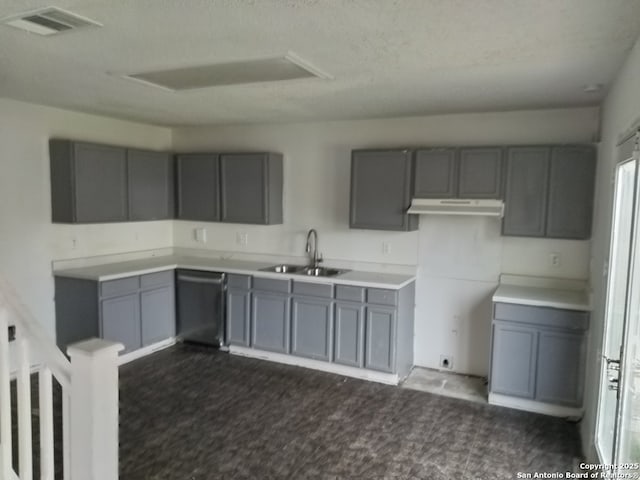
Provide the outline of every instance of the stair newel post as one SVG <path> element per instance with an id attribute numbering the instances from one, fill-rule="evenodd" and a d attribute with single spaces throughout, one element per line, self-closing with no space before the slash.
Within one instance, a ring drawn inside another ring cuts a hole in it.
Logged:
<path id="1" fill-rule="evenodd" d="M 118 353 L 125 348 L 121 344 L 95 338 L 70 345 L 67 349 L 71 364 L 70 412 L 72 412 L 69 427 L 71 480 L 118 480 L 118 426 L 119 422 L 118 367 Z"/>

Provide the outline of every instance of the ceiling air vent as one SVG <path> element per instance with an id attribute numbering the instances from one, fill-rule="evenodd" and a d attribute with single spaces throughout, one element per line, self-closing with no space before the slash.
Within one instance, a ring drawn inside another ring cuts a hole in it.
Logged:
<path id="1" fill-rule="evenodd" d="M 4 23 L 10 26 L 24 30 L 28 32 L 46 36 L 90 26 L 103 26 L 99 23 L 87 18 L 61 9 L 56 7 L 45 8 L 21 14 L 3 18 L 0 22 Z"/>
<path id="2" fill-rule="evenodd" d="M 329 79 L 333 78 L 292 53 L 289 53 L 282 57 L 268 58 L 222 63 L 128 74 L 124 75 L 125 78 L 172 91 L 177 91 L 211 87 L 266 82 L 272 82 L 297 79 L 316 78 Z"/>

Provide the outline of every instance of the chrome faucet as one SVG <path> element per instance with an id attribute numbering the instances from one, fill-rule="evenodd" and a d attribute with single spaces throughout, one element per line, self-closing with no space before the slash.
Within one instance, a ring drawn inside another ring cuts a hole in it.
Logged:
<path id="1" fill-rule="evenodd" d="M 311 236 L 314 235 L 314 246 L 312 259 L 314 268 L 318 267 L 319 263 L 323 261 L 322 255 L 318 253 L 318 232 L 314 229 L 310 229 L 307 235 L 306 246 L 305 250 L 307 254 L 311 252 Z"/>

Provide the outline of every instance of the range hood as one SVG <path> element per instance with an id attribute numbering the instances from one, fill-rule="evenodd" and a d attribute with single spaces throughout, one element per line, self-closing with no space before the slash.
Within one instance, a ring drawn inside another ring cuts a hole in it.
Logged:
<path id="1" fill-rule="evenodd" d="M 504 209 L 504 203 L 502 200 L 486 199 L 416 199 L 412 200 L 411 205 L 407 211 L 408 214 L 449 215 L 490 216 L 495 217 L 503 217 Z"/>

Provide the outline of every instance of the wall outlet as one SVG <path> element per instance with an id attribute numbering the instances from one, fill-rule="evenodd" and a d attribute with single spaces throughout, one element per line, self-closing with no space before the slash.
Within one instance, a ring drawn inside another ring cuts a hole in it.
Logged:
<path id="1" fill-rule="evenodd" d="M 78 241 L 77 238 L 73 237 L 71 240 L 71 247 L 73 250 L 77 249 L 78 245 Z"/>
<path id="2" fill-rule="evenodd" d="M 382 252 L 384 255 L 388 255 L 390 253 L 391 249 L 390 242 L 385 242 L 387 241 L 383 242 L 382 243 Z"/>
<path id="3" fill-rule="evenodd" d="M 452 369 L 453 365 L 453 357 L 446 355 L 441 355 L 440 358 L 440 367 L 446 369 Z"/>
<path id="4" fill-rule="evenodd" d="M 559 268 L 561 265 L 561 258 L 560 253 L 555 252 L 549 254 L 549 262 L 551 267 L 554 268 Z"/>
<path id="5" fill-rule="evenodd" d="M 197 228 L 195 229 L 194 230 L 194 238 L 196 242 L 201 243 L 206 243 L 207 241 L 207 232 L 205 228 Z"/>
<path id="6" fill-rule="evenodd" d="M 248 244 L 248 233 L 244 232 L 237 232 L 236 235 L 236 241 L 237 245 L 243 246 L 247 246 Z"/>

